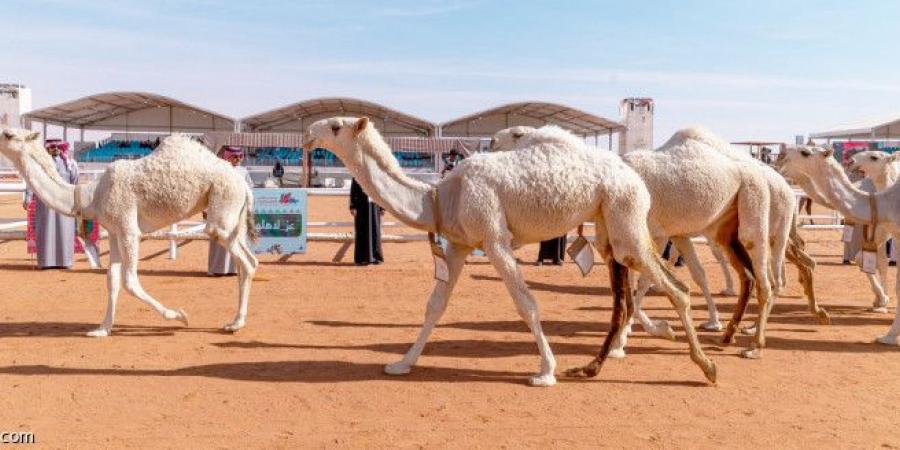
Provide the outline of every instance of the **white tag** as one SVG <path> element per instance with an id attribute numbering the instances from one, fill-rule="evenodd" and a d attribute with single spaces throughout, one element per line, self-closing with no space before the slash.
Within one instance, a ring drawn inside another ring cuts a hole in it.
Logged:
<path id="1" fill-rule="evenodd" d="M 861 254 L 860 268 L 862 272 L 870 274 L 875 274 L 877 271 L 877 252 L 867 251 L 863 250 Z"/>
<path id="2" fill-rule="evenodd" d="M 848 243 L 852 241 L 853 237 L 853 233 L 854 227 L 849 225 L 844 225 L 843 230 L 842 238 L 842 242 Z"/>
<path id="3" fill-rule="evenodd" d="M 443 256 L 433 255 L 434 259 L 434 265 L 435 269 L 434 278 L 439 281 L 445 282 L 449 282 L 449 269 L 446 261 Z"/>
<path id="4" fill-rule="evenodd" d="M 573 243 L 567 251 L 567 252 L 582 272 L 583 276 L 587 276 L 593 268 L 594 262 L 594 255 L 591 244 L 583 236 L 579 236 Z"/>

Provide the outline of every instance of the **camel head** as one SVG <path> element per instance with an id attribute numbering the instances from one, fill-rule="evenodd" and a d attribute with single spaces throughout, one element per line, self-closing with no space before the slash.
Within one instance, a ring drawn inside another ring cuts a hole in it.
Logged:
<path id="1" fill-rule="evenodd" d="M 509 151 L 515 149 L 521 138 L 535 131 L 536 128 L 528 126 L 516 126 L 501 130 L 494 134 L 491 140 L 489 150 L 491 152 Z"/>
<path id="2" fill-rule="evenodd" d="M 23 156 L 30 153 L 37 152 L 46 153 L 43 148 L 39 132 L 33 132 L 21 129 L 4 129 L 0 135 L 0 153 L 13 161 L 23 161 Z"/>
<path id="3" fill-rule="evenodd" d="M 332 152 L 342 160 L 349 159 L 356 160 L 354 153 L 359 149 L 358 143 L 363 138 L 367 137 L 371 133 L 378 133 L 370 124 L 370 120 L 366 117 L 359 118 L 347 117 L 334 117 L 332 118 L 319 120 L 310 125 L 303 139 L 304 145 L 307 149 L 324 148 Z"/>
<path id="4" fill-rule="evenodd" d="M 22 129 L 8 129 L 0 133 L 0 154 L 2 154 L 12 161 L 20 170 L 29 170 L 30 164 L 28 163 L 36 164 L 52 178 L 57 181 L 63 182 L 56 169 L 52 158 L 47 152 L 40 137 L 40 133 Z"/>
<path id="5" fill-rule="evenodd" d="M 800 179 L 809 178 L 813 175 L 824 171 L 830 166 L 835 166 L 838 170 L 842 170 L 840 166 L 833 156 L 834 152 L 832 148 L 815 146 L 802 146 L 786 146 L 776 163 L 778 169 L 780 173 L 789 178 L 796 178 Z"/>
<path id="6" fill-rule="evenodd" d="M 900 162 L 900 154 L 890 154 L 880 151 L 865 151 L 854 154 L 851 158 L 850 171 L 859 171 L 869 178 L 875 177 L 886 172 L 888 166 L 896 162 Z"/>

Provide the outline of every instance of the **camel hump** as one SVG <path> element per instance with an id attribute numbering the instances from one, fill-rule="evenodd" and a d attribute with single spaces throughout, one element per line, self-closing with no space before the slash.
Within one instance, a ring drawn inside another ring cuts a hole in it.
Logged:
<path id="1" fill-rule="evenodd" d="M 699 142 L 717 148 L 729 148 L 729 144 L 703 126 L 696 125 L 677 130 L 672 136 L 662 147 L 669 147 L 683 144 L 689 141 Z"/>

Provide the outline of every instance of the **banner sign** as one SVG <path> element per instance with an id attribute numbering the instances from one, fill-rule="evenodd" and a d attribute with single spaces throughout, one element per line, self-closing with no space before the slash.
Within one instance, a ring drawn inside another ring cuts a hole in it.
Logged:
<path id="1" fill-rule="evenodd" d="M 268 188 L 253 188 L 254 202 L 253 213 L 255 217 L 255 225 L 259 238 L 254 247 L 254 253 L 259 254 L 267 253 L 276 254 L 286 254 L 305 253 L 307 244 L 307 189 L 289 188 L 276 189 Z"/>

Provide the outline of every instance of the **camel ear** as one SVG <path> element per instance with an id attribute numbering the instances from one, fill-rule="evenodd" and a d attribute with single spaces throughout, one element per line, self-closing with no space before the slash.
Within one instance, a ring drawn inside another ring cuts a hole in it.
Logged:
<path id="1" fill-rule="evenodd" d="M 355 126 L 355 134 L 358 135 L 369 126 L 369 118 L 364 116 L 358 120 Z"/>
<path id="2" fill-rule="evenodd" d="M 825 158 L 832 157 L 834 154 L 834 149 L 830 147 L 826 147 L 823 153 L 823 155 Z"/>
<path id="3" fill-rule="evenodd" d="M 28 141 L 32 141 L 37 140 L 40 136 L 40 132 L 33 132 L 27 136 L 25 140 Z"/>
<path id="4" fill-rule="evenodd" d="M 4 130 L 3 133 L 4 138 L 8 140 L 13 140 L 15 136 L 14 135 L 14 134 L 6 130 Z"/>

